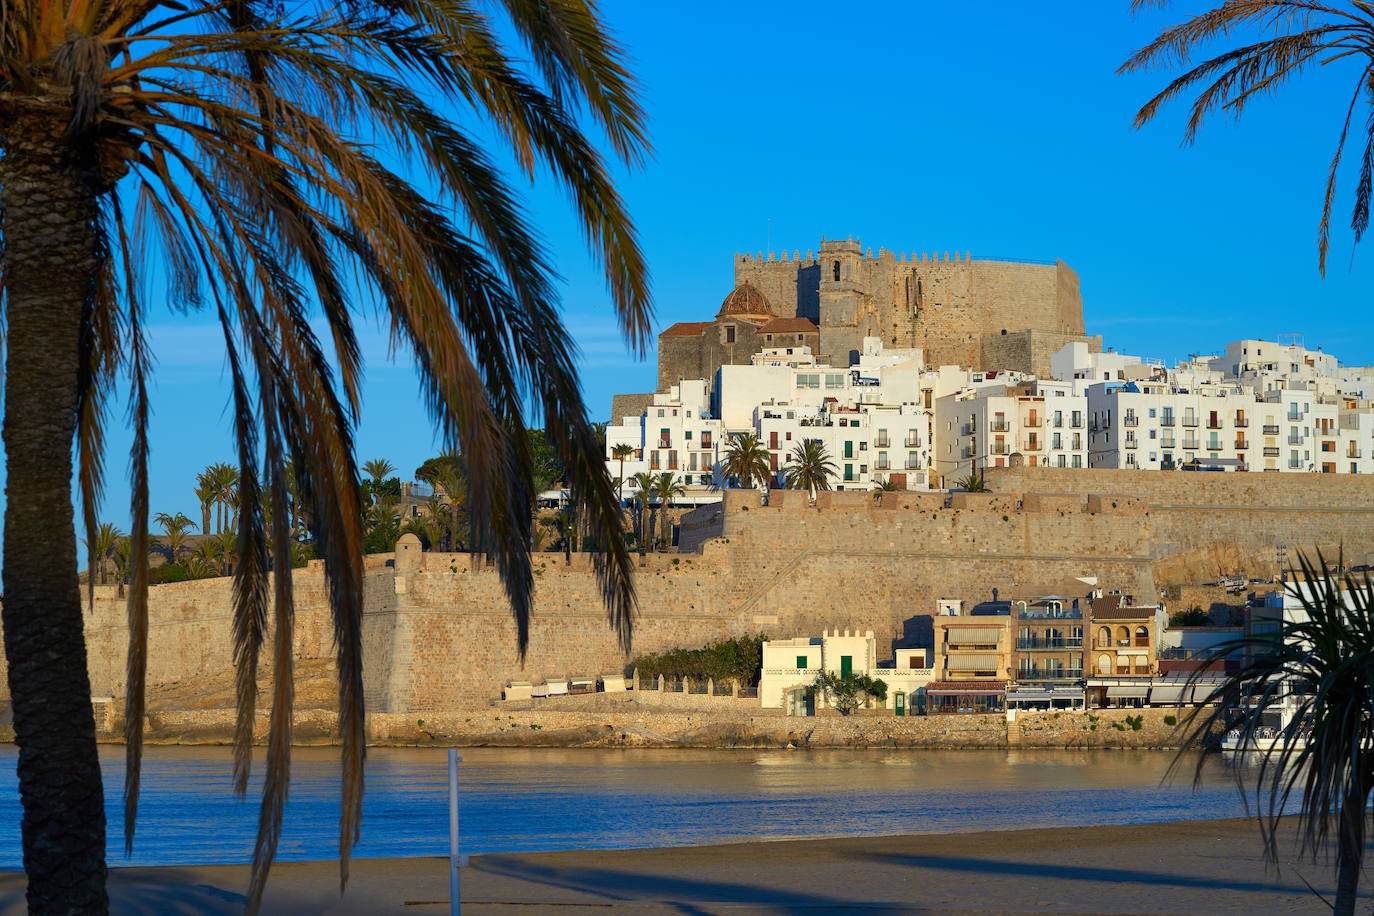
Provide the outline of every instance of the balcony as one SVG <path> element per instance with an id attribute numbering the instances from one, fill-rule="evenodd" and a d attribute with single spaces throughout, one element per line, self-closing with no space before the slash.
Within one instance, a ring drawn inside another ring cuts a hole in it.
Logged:
<path id="1" fill-rule="evenodd" d="M 667 449 L 672 448 L 671 440 L 667 438 L 661 438 L 658 442 L 656 447 L 662 449 Z"/>
<path id="2" fill-rule="evenodd" d="M 964 446 L 960 451 L 961 459 L 970 459 L 974 457 L 974 450 L 972 446 Z"/>
<path id="3" fill-rule="evenodd" d="M 1346 458 L 1358 458 L 1362 457 L 1362 449 L 1356 446 L 1352 445 L 1347 450 Z"/>
<path id="4" fill-rule="evenodd" d="M 905 464 L 905 469 L 909 470 L 913 470 L 921 468 L 919 461 L 908 458 Z"/>
<path id="5" fill-rule="evenodd" d="M 1192 437 L 1185 437 L 1182 447 L 1186 450 L 1196 450 L 1202 448 L 1200 440 Z"/>
<path id="6" fill-rule="evenodd" d="M 1067 620 L 1082 619 L 1083 613 L 1081 609 L 1070 607 L 1066 608 L 1044 607 L 1028 607 L 1018 611 L 1017 618 L 1022 619 L 1063 619 Z"/>
<path id="7" fill-rule="evenodd" d="M 1070 426 L 1076 429 L 1080 429 L 1084 427 L 1084 423 L 1081 417 L 1075 416 L 1071 421 Z"/>
<path id="8" fill-rule="evenodd" d="M 1127 427 L 1136 427 L 1138 424 L 1138 418 L 1132 414 L 1126 414 L 1123 419 L 1123 425 Z"/>
<path id="9" fill-rule="evenodd" d="M 1237 428 L 1248 428 L 1250 424 L 1248 418 L 1242 417 L 1236 417 L 1234 421 L 1234 426 Z"/>
<path id="10" fill-rule="evenodd" d="M 1237 450 L 1246 450 L 1249 446 L 1249 442 L 1244 439 L 1237 439 L 1234 443 L 1234 448 Z"/>
<path id="11" fill-rule="evenodd" d="M 1032 668 L 1018 670 L 1016 680 L 1020 682 L 1043 681 L 1053 680 L 1057 681 L 1082 679 L 1084 675 L 1081 667 L 1067 668 Z"/>
<path id="12" fill-rule="evenodd" d="M 1175 426 L 1175 419 L 1173 415 L 1166 413 L 1160 419 L 1160 425 L 1163 427 L 1171 427 Z"/>
<path id="13" fill-rule="evenodd" d="M 712 448 L 712 437 L 710 433 L 703 433 L 700 442 L 700 447 L 704 449 L 708 449 Z"/>
<path id="14" fill-rule="evenodd" d="M 1134 449 L 1138 447 L 1138 441 L 1132 436 L 1128 436 L 1124 441 L 1125 448 L 1130 449 Z"/>
<path id="15" fill-rule="evenodd" d="M 1275 458 L 1280 456 L 1280 448 L 1272 446 L 1266 446 L 1263 450 L 1264 457 Z"/>
<path id="16" fill-rule="evenodd" d="M 1033 414 L 1032 416 L 1022 421 L 1022 425 L 1027 428 L 1040 428 L 1043 424 L 1043 419 Z"/>
<path id="17" fill-rule="evenodd" d="M 889 438 L 885 433 L 881 433 L 875 438 L 874 447 L 877 448 L 886 448 L 890 447 Z"/>
<path id="18" fill-rule="evenodd" d="M 1166 436 L 1161 438 L 1161 448 L 1166 449 L 1170 449 L 1175 448 L 1176 440 L 1171 436 Z"/>
<path id="19" fill-rule="evenodd" d="M 1280 427 L 1277 425 L 1266 424 L 1262 426 L 1262 433 L 1267 436 L 1274 436 L 1279 435 Z"/>
<path id="20" fill-rule="evenodd" d="M 1028 439 L 1026 447 L 1026 451 L 1041 451 L 1043 444 L 1039 439 L 1033 436 Z"/>
<path id="21" fill-rule="evenodd" d="M 1286 418 L 1289 422 L 1299 422 L 1302 418 L 1302 414 L 1297 412 L 1290 412 Z"/>
<path id="22" fill-rule="evenodd" d="M 890 467 L 888 459 L 884 457 L 880 457 L 876 462 L 875 466 L 876 470 L 885 471 L 890 469 Z"/>
<path id="23" fill-rule="evenodd" d="M 1004 419 L 994 419 L 990 424 L 991 431 L 1004 433 L 1010 430 L 1009 422 Z"/>
<path id="24" fill-rule="evenodd" d="M 1041 637 L 1022 637 L 1017 639 L 1016 648 L 1020 650 L 1047 650 L 1080 649 L 1083 643 L 1082 637 L 1061 637 L 1057 638 Z"/>
<path id="25" fill-rule="evenodd" d="M 997 442 L 992 444 L 990 450 L 990 454 L 995 455 L 1008 455 L 1010 452 L 1009 446 L 1003 442 Z"/>
<path id="26" fill-rule="evenodd" d="M 1185 415 L 1181 425 L 1184 427 L 1198 427 L 1198 419 L 1194 416 Z"/>
<path id="27" fill-rule="evenodd" d="M 1289 434 L 1287 441 L 1289 445 L 1301 445 L 1303 441 L 1303 436 L 1296 434 Z"/>
<path id="28" fill-rule="evenodd" d="M 1209 419 L 1206 425 L 1206 429 L 1217 430 L 1222 429 L 1223 425 L 1219 420 Z"/>
<path id="29" fill-rule="evenodd" d="M 909 448 L 915 448 L 920 447 L 921 443 L 920 437 L 917 435 L 908 435 L 903 442 L 904 447 Z"/>
<path id="30" fill-rule="evenodd" d="M 1056 416 L 1053 421 L 1053 427 L 1058 428 L 1062 428 L 1064 425 L 1063 418 L 1060 416 Z"/>
<path id="31" fill-rule="evenodd" d="M 976 431 L 972 423 L 963 423 L 959 429 L 959 434 L 962 436 L 969 436 L 974 435 Z"/>
<path id="32" fill-rule="evenodd" d="M 1287 466 L 1291 469 L 1302 469 L 1302 463 L 1300 459 L 1290 458 Z"/>

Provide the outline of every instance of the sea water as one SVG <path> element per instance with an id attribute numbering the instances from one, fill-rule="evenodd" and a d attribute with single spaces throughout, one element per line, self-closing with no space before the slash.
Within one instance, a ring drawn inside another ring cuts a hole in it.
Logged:
<path id="1" fill-rule="evenodd" d="M 1216 757 L 1203 760 L 1200 783 L 1194 786 L 1195 758 L 1183 759 L 1171 775 L 1172 753 L 1111 750 L 848 750 L 461 749 L 460 820 L 463 852 L 470 854 L 563 849 L 658 847 L 810 837 L 907 834 L 1023 828 L 1054 828 L 1243 816 L 1245 810 L 1234 772 Z M 251 858 L 261 782 L 260 757 L 246 798 L 234 798 L 229 748 L 147 748 L 133 855 L 125 857 L 122 838 L 123 748 L 107 747 L 101 753 L 106 789 L 110 866 L 249 862 Z M 373 749 L 368 752 L 362 837 L 353 854 L 364 857 L 438 855 L 448 852 L 447 751 L 440 749 Z M 295 748 L 279 861 L 325 859 L 337 856 L 340 774 L 337 748 Z M 15 748 L 0 748 L 0 869 L 21 867 Z"/>

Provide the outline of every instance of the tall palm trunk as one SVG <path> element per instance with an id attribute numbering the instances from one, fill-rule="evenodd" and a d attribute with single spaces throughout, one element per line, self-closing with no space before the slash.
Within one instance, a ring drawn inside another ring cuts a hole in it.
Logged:
<path id="1" fill-rule="evenodd" d="M 18 781 L 23 808 L 22 833 L 29 911 L 99 913 L 109 909 L 105 889 L 105 816 L 84 643 L 72 501 L 72 446 L 76 423 L 82 314 L 97 268 L 95 245 L 96 195 L 68 157 L 65 132 L 71 113 L 35 103 L 9 124 L 0 171 L 0 206 L 3 210 L 4 260 L 7 328 L 4 439 L 8 474 L 3 557 L 3 629 L 18 755 Z"/>
<path id="2" fill-rule="evenodd" d="M 1333 910 L 1334 916 L 1354 916 L 1365 841 L 1366 814 L 1370 791 L 1360 784 L 1361 780 L 1352 777 L 1352 781 L 1339 814 L 1337 857 L 1337 884 Z"/>

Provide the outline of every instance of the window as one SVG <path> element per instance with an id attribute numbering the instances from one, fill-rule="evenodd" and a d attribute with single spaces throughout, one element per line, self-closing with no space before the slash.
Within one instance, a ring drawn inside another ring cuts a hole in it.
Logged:
<path id="1" fill-rule="evenodd" d="M 832 268 L 834 281 L 840 281 L 841 268 L 840 261 L 837 260 L 833 262 Z"/>
<path id="2" fill-rule="evenodd" d="M 825 379 L 825 387 L 828 389 L 839 389 L 844 387 L 844 374 L 826 374 Z"/>
<path id="3" fill-rule="evenodd" d="M 1072 455 L 1072 461 L 1071 466 L 1075 468 L 1082 468 L 1081 456 L 1077 454 Z"/>
<path id="4" fill-rule="evenodd" d="M 809 667 L 807 656 L 803 655 L 796 656 L 796 667 L 799 669 L 805 669 Z"/>
<path id="5" fill-rule="evenodd" d="M 725 335 L 725 342 L 728 344 L 732 344 L 736 342 L 736 327 L 733 325 L 728 325 L 724 327 Z"/>

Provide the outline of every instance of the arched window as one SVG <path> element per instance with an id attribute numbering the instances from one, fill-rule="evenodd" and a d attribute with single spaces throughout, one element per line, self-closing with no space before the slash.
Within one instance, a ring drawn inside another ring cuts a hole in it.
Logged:
<path id="1" fill-rule="evenodd" d="M 1110 647 L 1112 643 L 1111 636 L 1111 632 L 1109 627 L 1103 626 L 1098 630 L 1097 644 L 1101 647 Z"/>
<path id="2" fill-rule="evenodd" d="M 1112 657 L 1106 654 L 1101 654 L 1098 658 L 1097 663 L 1098 675 L 1109 675 L 1113 673 L 1113 664 Z"/>
<path id="3" fill-rule="evenodd" d="M 1117 637 L 1121 645 L 1129 645 L 1130 635 L 1130 629 L 1124 625 L 1117 628 Z"/>
<path id="4" fill-rule="evenodd" d="M 1135 631 L 1135 643 L 1138 647 L 1143 646 L 1147 647 L 1149 644 L 1149 636 L 1148 629 L 1144 626 L 1138 626 Z"/>
<path id="5" fill-rule="evenodd" d="M 839 260 L 833 261 L 833 278 L 835 281 L 839 281 L 841 277 L 841 265 Z"/>

